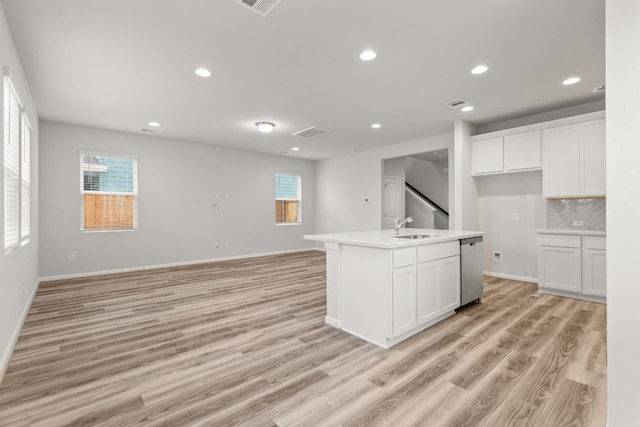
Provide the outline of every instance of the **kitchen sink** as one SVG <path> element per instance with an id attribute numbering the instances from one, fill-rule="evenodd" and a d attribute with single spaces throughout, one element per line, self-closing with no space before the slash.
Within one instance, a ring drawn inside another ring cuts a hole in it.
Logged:
<path id="1" fill-rule="evenodd" d="M 413 240 L 414 239 L 420 239 L 427 238 L 436 237 L 435 235 L 421 234 L 411 234 L 407 235 L 398 235 L 394 236 L 394 238 L 405 239 Z"/>

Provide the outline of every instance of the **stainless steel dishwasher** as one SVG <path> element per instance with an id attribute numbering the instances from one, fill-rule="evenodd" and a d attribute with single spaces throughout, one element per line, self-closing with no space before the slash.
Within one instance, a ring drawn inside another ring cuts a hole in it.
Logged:
<path id="1" fill-rule="evenodd" d="M 483 287 L 482 244 L 483 240 L 482 236 L 460 239 L 460 255 L 461 277 L 460 283 L 461 287 L 460 298 L 460 305 L 462 306 L 474 301 L 479 301 L 483 295 Z"/>

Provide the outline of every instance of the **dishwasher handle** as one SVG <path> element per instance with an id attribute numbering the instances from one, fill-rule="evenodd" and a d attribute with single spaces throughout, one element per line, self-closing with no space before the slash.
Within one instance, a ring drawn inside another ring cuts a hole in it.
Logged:
<path id="1" fill-rule="evenodd" d="M 482 242 L 483 241 L 483 237 L 481 236 L 474 236 L 476 237 L 472 237 L 461 239 L 460 240 L 460 245 L 465 245 L 470 244 L 468 245 L 473 245 L 476 243 Z"/>

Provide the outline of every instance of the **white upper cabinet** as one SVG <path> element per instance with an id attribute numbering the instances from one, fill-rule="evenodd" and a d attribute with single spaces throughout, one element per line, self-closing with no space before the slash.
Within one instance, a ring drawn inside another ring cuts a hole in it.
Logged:
<path id="1" fill-rule="evenodd" d="M 540 131 L 535 131 L 513 135 L 504 136 L 504 154 L 505 172 L 535 169 L 541 168 L 541 136 Z"/>
<path id="2" fill-rule="evenodd" d="M 472 174 L 475 175 L 495 173 L 503 172 L 504 168 L 503 145 L 503 137 L 479 141 L 472 142 Z"/>
<path id="3" fill-rule="evenodd" d="M 543 178 L 544 197 L 577 197 L 604 196 L 606 192 L 605 177 L 605 121 L 602 119 L 544 130 L 542 135 L 544 155 Z"/>
<path id="4" fill-rule="evenodd" d="M 583 194 L 590 195 L 606 195 L 606 171 L 605 167 L 606 153 L 606 128 L 604 119 L 585 123 L 583 127 L 583 145 L 581 155 L 582 175 L 581 180 L 583 184 Z"/>
<path id="5" fill-rule="evenodd" d="M 534 132 L 519 133 L 502 137 L 480 140 L 476 140 L 472 142 L 472 173 L 474 176 L 532 170 L 541 168 L 541 142 L 540 131 L 532 131 Z"/>

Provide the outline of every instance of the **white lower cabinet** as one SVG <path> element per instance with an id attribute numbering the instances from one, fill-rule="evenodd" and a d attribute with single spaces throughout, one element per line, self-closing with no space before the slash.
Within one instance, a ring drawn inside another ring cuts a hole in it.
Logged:
<path id="1" fill-rule="evenodd" d="M 460 302 L 460 266 L 459 255 L 438 260 L 420 263 L 417 266 L 417 302 L 418 326 L 426 323 L 438 317 L 444 313 L 453 310 L 459 306 Z"/>
<path id="2" fill-rule="evenodd" d="M 413 264 L 409 266 L 394 269 L 392 281 L 392 325 L 394 337 L 401 335 L 413 329 L 417 326 L 416 311 L 416 270 Z"/>
<path id="3" fill-rule="evenodd" d="M 572 296 L 599 301 L 603 301 L 606 296 L 606 237 L 570 235 L 544 234 L 539 236 L 539 286 L 540 290 L 567 296 Z"/>
<path id="4" fill-rule="evenodd" d="M 445 314 L 454 310 L 459 307 L 460 297 L 460 275 L 459 242 L 455 241 L 442 244 L 420 246 L 409 250 L 405 249 L 394 251 L 393 257 L 392 298 L 391 310 L 392 330 L 392 338 L 396 338 L 416 328 L 440 318 Z"/>
<path id="5" fill-rule="evenodd" d="M 583 237 L 582 262 L 583 293 L 594 296 L 606 297 L 606 245 L 605 238 L 595 237 Z"/>

